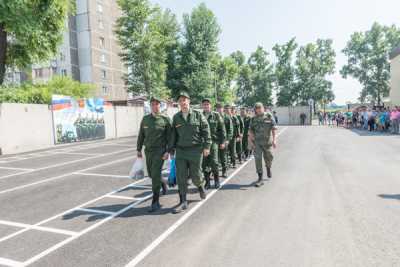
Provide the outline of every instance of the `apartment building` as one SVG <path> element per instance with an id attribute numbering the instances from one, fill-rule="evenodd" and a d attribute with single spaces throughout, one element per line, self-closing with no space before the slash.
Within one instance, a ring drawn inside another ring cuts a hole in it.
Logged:
<path id="1" fill-rule="evenodd" d="M 127 71 L 120 59 L 118 55 L 120 51 L 115 33 L 114 34 L 116 20 L 120 16 L 121 12 L 115 0 L 76 0 L 76 7 L 75 16 L 71 16 L 66 22 L 66 31 L 64 32 L 63 41 L 55 58 L 47 62 L 33 65 L 31 77 L 34 83 L 45 82 L 55 75 L 69 76 L 76 80 L 86 83 L 93 83 L 96 87 L 95 96 L 104 98 L 109 101 L 126 103 L 128 96 L 124 82 L 122 77 Z M 19 83 L 25 80 L 30 75 L 25 75 L 21 72 L 10 71 L 6 76 L 7 82 Z"/>
<path id="2" fill-rule="evenodd" d="M 390 57 L 390 68 L 391 72 L 390 85 L 390 102 L 392 106 L 400 106 L 400 47 L 398 47 L 391 52 Z"/>

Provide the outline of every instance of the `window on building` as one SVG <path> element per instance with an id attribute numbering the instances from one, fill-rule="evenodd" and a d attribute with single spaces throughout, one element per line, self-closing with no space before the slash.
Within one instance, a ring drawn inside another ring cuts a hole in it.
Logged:
<path id="1" fill-rule="evenodd" d="M 61 72 L 62 77 L 63 76 L 67 76 L 67 70 L 66 69 L 62 69 Z"/>
<path id="2" fill-rule="evenodd" d="M 100 43 L 100 47 L 103 48 L 105 47 L 105 41 L 104 37 L 100 37 L 99 39 Z"/>
<path id="3" fill-rule="evenodd" d="M 107 75 L 106 70 L 101 70 L 101 75 L 102 79 L 106 79 L 107 77 Z"/>
<path id="4" fill-rule="evenodd" d="M 98 2 L 97 5 L 97 11 L 100 13 L 104 12 L 103 11 L 103 7 L 102 3 Z"/>
<path id="5" fill-rule="evenodd" d="M 65 61 L 66 58 L 65 55 L 66 54 L 60 53 L 60 61 L 63 61 L 61 62 Z"/>
<path id="6" fill-rule="evenodd" d="M 102 91 L 103 95 L 104 95 L 108 94 L 108 87 L 104 85 L 102 87 Z"/>
<path id="7" fill-rule="evenodd" d="M 43 76 L 43 69 L 41 68 L 37 69 L 34 70 L 35 74 L 35 77 L 38 78 L 42 78 Z"/>
<path id="8" fill-rule="evenodd" d="M 106 56 L 107 55 L 103 54 L 101 56 L 101 61 L 102 63 L 106 63 Z"/>
<path id="9" fill-rule="evenodd" d="M 104 24 L 102 20 L 99 20 L 98 23 L 99 29 L 102 30 L 104 29 Z"/>

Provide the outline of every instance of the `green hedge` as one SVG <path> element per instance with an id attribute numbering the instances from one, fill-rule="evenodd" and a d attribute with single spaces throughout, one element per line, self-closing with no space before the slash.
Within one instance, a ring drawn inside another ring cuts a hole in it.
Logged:
<path id="1" fill-rule="evenodd" d="M 94 89 L 94 85 L 90 84 L 84 84 L 71 79 L 72 78 L 66 77 L 56 76 L 47 83 L 34 84 L 28 83 L 22 85 L 17 87 L 11 86 L 4 86 L 0 87 L 0 103 L 18 103 L 41 104 L 51 104 L 52 95 L 56 94 L 61 95 L 71 96 L 77 98 L 84 98 L 92 96 Z"/>

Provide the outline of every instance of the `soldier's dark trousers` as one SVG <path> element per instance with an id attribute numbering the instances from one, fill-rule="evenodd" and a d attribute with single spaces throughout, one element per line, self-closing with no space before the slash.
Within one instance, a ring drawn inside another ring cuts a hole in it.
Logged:
<path id="1" fill-rule="evenodd" d="M 229 141 L 228 150 L 230 161 L 231 164 L 235 166 L 236 164 L 236 142 L 234 137 L 233 139 Z"/>
<path id="2" fill-rule="evenodd" d="M 200 145 L 195 147 L 183 148 L 176 148 L 176 171 L 178 187 L 180 194 L 187 195 L 188 184 L 187 180 L 190 178 L 195 186 L 198 187 L 204 186 L 203 176 L 202 169 L 203 154 L 203 149 Z"/>
<path id="3" fill-rule="evenodd" d="M 213 143 L 210 148 L 210 152 L 209 156 L 203 159 L 203 161 L 202 168 L 204 173 L 210 173 L 210 172 L 214 173 L 218 173 L 219 169 L 218 171 L 219 164 L 218 166 L 218 145 L 214 143 Z"/>
<path id="4" fill-rule="evenodd" d="M 160 192 L 161 188 L 161 176 L 162 168 L 164 161 L 162 158 L 164 153 L 164 149 L 160 148 L 160 149 L 145 150 L 146 162 L 147 169 L 149 177 L 152 179 L 152 188 L 153 192 Z"/>
<path id="5" fill-rule="evenodd" d="M 226 171 L 227 169 L 227 147 L 223 148 L 225 149 L 220 149 L 219 147 L 218 151 L 218 155 L 220 166 L 221 164 L 222 171 Z"/>
<path id="6" fill-rule="evenodd" d="M 242 147 L 244 154 L 245 158 L 248 158 L 249 154 L 248 141 L 248 136 L 243 136 L 242 143 Z"/>
<path id="7" fill-rule="evenodd" d="M 236 141 L 236 151 L 237 157 L 240 163 L 242 159 L 242 140 L 238 140 L 240 141 Z"/>
<path id="8" fill-rule="evenodd" d="M 268 168 L 272 167 L 273 156 L 272 151 L 272 146 L 267 144 L 255 144 L 255 148 L 254 153 L 256 169 L 257 173 L 263 173 L 263 168 L 262 163 L 264 157 L 265 166 Z"/>

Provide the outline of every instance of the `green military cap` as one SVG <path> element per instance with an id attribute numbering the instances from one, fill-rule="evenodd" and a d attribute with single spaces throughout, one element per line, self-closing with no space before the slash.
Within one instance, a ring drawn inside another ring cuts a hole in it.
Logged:
<path id="1" fill-rule="evenodd" d="M 153 96 L 152 96 L 150 100 L 150 103 L 154 101 L 155 101 L 159 103 L 161 103 L 161 102 L 160 98 Z"/>
<path id="2" fill-rule="evenodd" d="M 217 108 L 221 108 L 224 106 L 220 103 L 216 103 L 215 107 Z"/>
<path id="3" fill-rule="evenodd" d="M 264 105 L 260 102 L 256 102 L 258 103 L 255 103 L 255 108 L 262 108 L 263 106 Z"/>
<path id="4" fill-rule="evenodd" d="M 202 103 L 207 102 L 211 103 L 211 99 L 209 98 L 204 98 L 202 101 Z"/>
<path id="5" fill-rule="evenodd" d="M 231 105 L 227 104 L 226 105 L 225 103 L 224 108 L 231 108 Z"/>
<path id="6" fill-rule="evenodd" d="M 178 94 L 177 99 L 178 99 L 182 96 L 187 98 L 190 99 L 190 97 L 188 93 L 184 91 L 182 91 Z"/>

